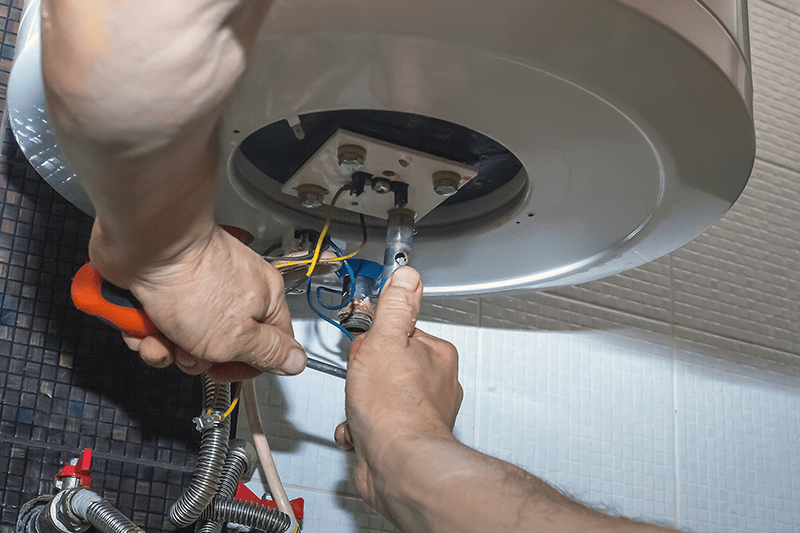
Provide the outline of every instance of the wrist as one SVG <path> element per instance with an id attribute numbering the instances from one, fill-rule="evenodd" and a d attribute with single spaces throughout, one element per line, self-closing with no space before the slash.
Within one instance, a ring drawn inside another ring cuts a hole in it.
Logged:
<path id="1" fill-rule="evenodd" d="M 132 283 L 154 269 L 182 263 L 192 263 L 203 253 L 213 236 L 216 226 L 210 216 L 205 221 L 201 219 L 185 225 L 165 225 L 166 227 L 148 227 L 142 226 L 131 232 L 110 227 L 98 216 L 95 220 L 89 245 L 89 257 L 103 277 L 112 283 L 123 288 L 129 288 Z"/>
<path id="2" fill-rule="evenodd" d="M 428 515 L 432 507 L 431 503 L 452 492 L 453 484 L 459 484 L 463 468 L 468 465 L 458 459 L 465 452 L 470 450 L 449 433 L 417 435 L 396 440 L 379 455 L 369 462 L 372 468 L 376 503 L 395 523 L 412 525 L 411 530 L 430 530 L 421 526 L 420 521 L 427 523 L 432 519 Z"/>

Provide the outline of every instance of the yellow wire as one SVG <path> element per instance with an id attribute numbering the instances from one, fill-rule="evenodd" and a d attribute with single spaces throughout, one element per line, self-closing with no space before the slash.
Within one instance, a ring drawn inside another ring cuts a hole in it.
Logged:
<path id="1" fill-rule="evenodd" d="M 222 415 L 222 419 L 226 418 L 232 413 L 236 406 L 238 402 L 238 394 L 237 397 L 235 397 L 227 411 Z"/>
<path id="2" fill-rule="evenodd" d="M 237 388 L 234 399 L 229 407 L 222 416 L 221 419 L 225 419 L 227 417 L 232 413 L 236 406 L 238 402 L 239 394 L 241 387 L 237 385 Z M 215 404 L 221 390 L 222 385 L 215 385 L 215 391 L 211 406 Z M 212 414 L 212 410 L 210 407 L 207 411 L 207 414 Z"/>
<path id="3" fill-rule="evenodd" d="M 332 263 L 341 261 L 349 259 L 355 256 L 363 247 L 365 243 L 364 242 L 353 252 L 344 256 L 329 258 L 322 258 L 318 260 L 318 264 L 325 263 Z M 279 264 L 274 268 L 282 269 L 294 266 L 303 265 L 311 263 L 312 259 L 308 259 L 302 260 L 288 262 Z"/>
<path id="4" fill-rule="evenodd" d="M 343 261 L 352 258 L 361 251 L 366 244 L 368 238 L 366 224 L 363 213 L 362 215 L 360 215 L 362 231 L 363 236 L 362 241 L 354 252 L 338 257 L 318 259 L 317 263 L 333 263 Z M 291 267 L 303 265 L 311 263 L 313 259 L 300 260 L 283 262 L 274 267 L 280 270 Z M 321 239 L 317 243 L 322 242 Z"/>
<path id="5" fill-rule="evenodd" d="M 340 195 L 349 187 L 346 185 L 341 187 L 334 196 L 329 207 L 324 226 L 318 239 L 314 254 L 309 265 L 306 276 L 310 278 L 318 262 L 324 238 L 328 230 L 335 212 L 335 205 Z"/>

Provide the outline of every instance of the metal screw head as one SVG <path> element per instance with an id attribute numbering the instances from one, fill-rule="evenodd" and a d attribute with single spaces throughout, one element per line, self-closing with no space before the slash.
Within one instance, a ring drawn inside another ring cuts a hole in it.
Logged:
<path id="1" fill-rule="evenodd" d="M 436 194 L 447 197 L 454 195 L 458 190 L 461 178 L 457 173 L 450 171 L 440 171 L 433 174 L 433 187 Z"/>
<path id="2" fill-rule="evenodd" d="M 379 194 L 385 194 L 390 192 L 391 188 L 391 181 L 385 178 L 375 177 L 372 181 L 372 190 Z"/>
<path id="3" fill-rule="evenodd" d="M 343 145 L 339 147 L 338 156 L 339 165 L 344 175 L 351 175 L 362 168 L 363 166 L 366 155 L 366 149 L 357 145 Z"/>
<path id="4" fill-rule="evenodd" d="M 311 209 L 319 207 L 323 205 L 323 201 L 328 192 L 325 188 L 314 184 L 304 184 L 297 187 L 298 198 L 301 206 L 308 209 Z"/>

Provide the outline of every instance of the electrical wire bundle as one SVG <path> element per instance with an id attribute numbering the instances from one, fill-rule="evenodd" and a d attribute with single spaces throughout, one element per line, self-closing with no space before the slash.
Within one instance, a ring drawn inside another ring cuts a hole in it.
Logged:
<path id="1" fill-rule="evenodd" d="M 349 184 L 340 188 L 333 197 L 326 216 L 323 228 L 318 237 L 313 252 L 303 257 L 287 261 L 285 257 L 264 256 L 266 260 L 278 261 L 275 267 L 280 270 L 307 264 L 308 268 L 305 273 L 305 278 L 289 290 L 295 289 L 305 283 L 307 302 L 311 310 L 321 319 L 335 327 L 352 341 L 355 337 L 340 324 L 326 315 L 318 309 L 313 300 L 316 296 L 318 306 L 328 310 L 333 311 L 342 309 L 348 305 L 352 299 L 352 290 L 348 295 L 347 299 L 341 304 L 337 306 L 327 306 L 322 301 L 322 291 L 343 296 L 343 292 L 338 291 L 322 286 L 317 287 L 316 291 L 312 291 L 312 276 L 316 268 L 320 264 L 336 263 L 341 262 L 345 271 L 351 282 L 351 287 L 355 285 L 356 277 L 353 269 L 348 261 L 361 251 L 366 244 L 368 234 L 364 214 L 359 214 L 362 233 L 362 241 L 355 251 L 345 254 L 330 238 L 326 239 L 336 208 L 336 204 L 341 195 L 350 188 Z M 319 371 L 342 378 L 346 377 L 346 370 L 342 368 L 308 357 L 308 366 Z M 325 242 L 333 249 L 337 256 L 330 258 L 320 258 Z"/>

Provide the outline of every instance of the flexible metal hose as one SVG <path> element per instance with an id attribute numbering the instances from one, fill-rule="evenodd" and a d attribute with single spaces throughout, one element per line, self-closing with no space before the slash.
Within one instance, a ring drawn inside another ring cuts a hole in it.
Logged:
<path id="1" fill-rule="evenodd" d="M 197 520 L 215 496 L 218 483 L 224 464 L 227 453 L 230 433 L 230 418 L 226 417 L 209 428 L 203 430 L 197 467 L 189 486 L 170 509 L 170 519 L 173 524 L 180 528 L 188 526 Z M 221 415 L 226 412 L 231 403 L 231 394 L 230 385 L 221 386 L 216 392 L 217 385 L 211 381 L 208 377 L 204 376 L 205 410 L 211 409 L 212 414 Z"/>
<path id="2" fill-rule="evenodd" d="M 219 481 L 216 500 L 232 500 L 235 495 L 238 484 L 244 475 L 251 467 L 251 461 L 243 447 L 231 447 L 228 452 L 226 460 Z M 224 524 L 222 521 L 206 520 L 199 520 L 195 528 L 195 533 L 220 533 Z"/>
<path id="3" fill-rule="evenodd" d="M 215 500 L 202 514 L 202 519 L 224 522 L 234 522 L 247 525 L 254 529 L 268 533 L 285 533 L 292 523 L 291 518 L 280 511 L 252 503 L 238 500 Z"/>
<path id="4" fill-rule="evenodd" d="M 86 514 L 86 520 L 98 531 L 102 533 L 144 533 L 144 531 L 126 517 L 117 509 L 111 504 L 105 500 L 92 503 L 89 507 Z"/>
<path id="5" fill-rule="evenodd" d="M 89 489 L 81 487 L 76 489 L 68 489 L 72 491 L 64 494 L 69 510 L 77 517 L 87 522 L 101 533 L 144 533 L 144 531 L 136 525 L 111 504 Z M 66 511 L 58 516 L 62 519 L 70 514 Z M 61 500 L 58 495 L 55 500 Z"/>

